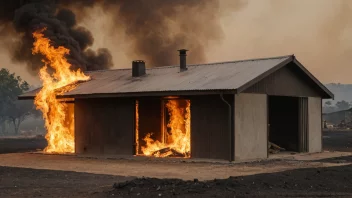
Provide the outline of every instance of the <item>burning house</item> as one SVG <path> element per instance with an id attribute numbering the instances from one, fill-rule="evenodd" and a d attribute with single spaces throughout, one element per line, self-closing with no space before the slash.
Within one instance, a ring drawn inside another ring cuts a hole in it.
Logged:
<path id="1" fill-rule="evenodd" d="M 66 105 L 67 125 L 74 135 L 74 153 L 79 154 L 108 154 L 130 156 L 176 157 L 218 159 L 231 161 L 267 158 L 269 154 L 268 142 L 272 142 L 288 151 L 303 152 L 320 152 L 322 148 L 322 99 L 333 98 L 333 94 L 318 81 L 293 55 L 287 56 L 216 63 L 192 65 L 186 65 L 186 50 L 179 50 L 180 65 L 151 68 L 147 69 L 145 61 L 132 61 L 132 68 L 124 69 L 93 71 L 84 73 L 91 79 L 77 84 L 76 87 L 56 96 L 60 102 Z M 20 95 L 19 99 L 33 99 L 39 90 Z"/>

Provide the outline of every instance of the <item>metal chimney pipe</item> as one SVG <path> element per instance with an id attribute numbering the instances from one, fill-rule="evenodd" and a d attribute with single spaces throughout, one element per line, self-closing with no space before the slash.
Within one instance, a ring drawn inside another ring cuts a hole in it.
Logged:
<path id="1" fill-rule="evenodd" d="M 179 51 L 180 61 L 180 72 L 186 71 L 187 69 L 186 61 L 187 51 L 189 50 L 183 49 L 179 49 L 181 50 L 177 50 Z"/>
<path id="2" fill-rule="evenodd" d="M 138 77 L 142 76 L 146 74 L 146 70 L 145 63 L 143 60 L 136 60 L 132 62 L 132 77 Z"/>

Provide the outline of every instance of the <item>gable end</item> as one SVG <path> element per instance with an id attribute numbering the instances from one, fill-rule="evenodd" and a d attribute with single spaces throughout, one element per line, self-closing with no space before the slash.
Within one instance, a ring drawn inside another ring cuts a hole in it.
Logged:
<path id="1" fill-rule="evenodd" d="M 289 62 L 286 66 L 282 67 L 258 82 L 243 91 L 245 93 L 259 93 L 271 95 L 284 96 L 309 97 L 322 97 L 322 98 L 326 97 L 326 93 L 303 71 L 293 62 Z"/>

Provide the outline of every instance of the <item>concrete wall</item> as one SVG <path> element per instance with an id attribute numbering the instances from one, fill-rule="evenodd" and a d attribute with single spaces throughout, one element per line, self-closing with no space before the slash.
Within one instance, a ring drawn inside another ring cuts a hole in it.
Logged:
<path id="1" fill-rule="evenodd" d="M 240 160 L 267 158 L 267 95 L 263 94 L 236 94 L 235 97 L 235 161 Z"/>
<path id="2" fill-rule="evenodd" d="M 321 116 L 322 112 L 321 111 L 322 100 L 320 99 L 322 98 L 310 97 L 308 99 L 308 152 L 321 152 L 322 150 L 322 127 L 321 120 L 322 122 Z"/>

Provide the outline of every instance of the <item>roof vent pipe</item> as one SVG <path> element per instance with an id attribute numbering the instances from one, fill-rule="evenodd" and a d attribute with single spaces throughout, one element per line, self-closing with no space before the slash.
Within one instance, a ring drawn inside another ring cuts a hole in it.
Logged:
<path id="1" fill-rule="evenodd" d="M 136 60 L 132 62 L 132 77 L 138 77 L 142 76 L 146 74 L 146 70 L 145 63 L 143 60 Z"/>
<path id="2" fill-rule="evenodd" d="M 186 61 L 187 51 L 189 50 L 183 49 L 179 49 L 181 50 L 177 50 L 179 51 L 180 61 L 180 72 L 186 71 L 187 69 Z"/>

